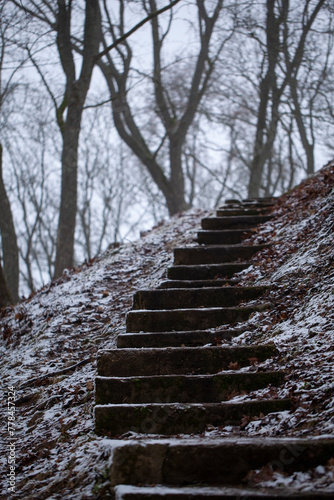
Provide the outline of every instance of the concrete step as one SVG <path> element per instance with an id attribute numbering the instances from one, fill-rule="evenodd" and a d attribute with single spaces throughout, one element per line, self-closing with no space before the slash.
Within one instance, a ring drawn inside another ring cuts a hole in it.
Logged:
<path id="1" fill-rule="evenodd" d="M 242 200 L 234 198 L 229 198 L 231 199 L 225 199 L 224 205 L 240 205 L 242 204 Z"/>
<path id="2" fill-rule="evenodd" d="M 290 474 L 295 471 L 304 471 L 319 465 L 325 465 L 333 457 L 334 443 L 334 438 L 268 438 L 264 437 L 242 438 L 213 439 L 208 438 L 198 439 L 191 439 L 127 441 L 122 442 L 119 447 L 115 441 L 113 452 L 113 462 L 110 467 L 110 477 L 112 485 L 123 484 L 161 484 L 176 485 L 203 484 L 207 485 L 240 484 L 251 470 L 257 470 L 268 464 L 284 473 Z"/>
<path id="3" fill-rule="evenodd" d="M 278 354 L 274 344 L 267 345 L 227 347 L 223 346 L 168 348 L 109 349 L 100 352 L 97 362 L 97 372 L 100 377 L 131 377 L 165 375 L 184 375 L 213 374 L 230 369 L 236 370 L 240 367 L 248 366 L 256 361 L 260 362 Z"/>
<path id="4" fill-rule="evenodd" d="M 176 248 L 174 251 L 174 265 L 188 265 L 211 264 L 218 264 L 231 262 L 235 263 L 238 259 L 245 260 L 249 259 L 258 252 L 270 246 L 266 245 L 255 245 L 251 246 L 241 245 L 218 245 L 216 246 L 211 246 Z"/>
<path id="5" fill-rule="evenodd" d="M 334 490 L 325 491 L 312 489 L 307 491 L 299 491 L 295 489 L 285 487 L 275 488 L 265 488 L 260 485 L 256 489 L 243 487 L 216 487 L 195 486 L 181 487 L 170 487 L 162 485 L 152 486 L 145 486 L 120 485 L 115 488 L 115 500 L 158 500 L 162 499 L 171 500 L 217 499 L 234 500 L 254 500 L 258 499 L 267 500 L 281 500 L 289 498 L 303 500 L 312 500 L 333 499 L 334 495 Z"/>
<path id="6" fill-rule="evenodd" d="M 228 216 L 210 217 L 202 219 L 201 224 L 202 229 L 207 230 L 211 230 L 236 229 L 246 229 L 256 227 L 257 225 L 265 223 L 273 218 L 271 215 L 252 215 L 232 216 L 230 215 Z"/>
<path id="7" fill-rule="evenodd" d="M 181 309 L 207 307 L 207 308 L 216 307 L 226 307 L 235 306 L 244 301 L 256 299 L 264 294 L 268 287 L 261 286 L 246 287 L 231 286 L 219 288 L 214 287 L 210 288 L 189 288 L 184 289 L 180 288 L 172 289 L 140 290 L 135 293 L 133 299 L 133 310 Z"/>
<path id="8" fill-rule="evenodd" d="M 118 334 L 117 343 L 117 348 L 164 347 L 187 347 L 203 346 L 207 344 L 220 345 L 222 341 L 227 341 L 242 334 L 242 330 L 235 330 L 230 329 L 220 332 L 204 331 L 200 330 L 192 331 L 166 332 L 133 333 Z"/>
<path id="9" fill-rule="evenodd" d="M 242 204 L 252 203 L 261 204 L 270 204 L 275 205 L 278 198 L 270 196 L 271 197 L 252 198 L 247 198 L 242 200 Z"/>
<path id="10" fill-rule="evenodd" d="M 96 404 L 120 404 L 125 403 L 132 404 L 162 402 L 189 403 L 218 403 L 228 400 L 232 397 L 247 391 L 262 389 L 270 385 L 275 387 L 280 386 L 284 378 L 284 372 L 232 372 L 213 375 L 174 375 L 123 377 L 96 377 Z"/>
<path id="11" fill-rule="evenodd" d="M 253 216 L 260 215 L 266 215 L 270 211 L 270 207 L 263 207 L 258 207 L 251 208 L 243 207 L 223 207 L 216 210 L 216 216 L 218 217 L 241 216 L 245 216 L 249 215 Z"/>
<path id="12" fill-rule="evenodd" d="M 167 277 L 172 280 L 210 280 L 230 278 L 235 274 L 242 271 L 250 266 L 250 262 L 232 262 L 234 263 L 216 264 L 188 265 L 176 265 L 167 269 Z"/>
<path id="13" fill-rule="evenodd" d="M 235 279 L 219 279 L 213 280 L 215 279 L 209 280 L 170 280 L 162 282 L 158 287 L 162 289 L 171 288 L 201 288 L 220 287 L 227 286 L 231 285 L 231 286 L 235 285 L 240 282 L 240 279 L 233 278 Z"/>
<path id="14" fill-rule="evenodd" d="M 197 330 L 213 328 L 226 324 L 233 324 L 238 322 L 245 321 L 255 312 L 264 310 L 268 307 L 268 303 L 255 306 L 244 306 L 232 307 L 210 308 L 161 310 L 151 310 L 147 311 L 143 310 L 133 311 L 128 312 L 126 319 L 126 332 L 153 332 L 170 331 Z"/>
<path id="15" fill-rule="evenodd" d="M 218 208 L 223 208 L 233 206 L 240 208 L 244 208 L 250 205 L 263 207 L 261 206 L 271 206 L 269 207 L 275 206 L 276 202 L 276 198 L 272 198 L 268 197 L 270 198 L 262 198 L 257 199 L 251 198 L 242 200 L 232 199 L 225 200 L 225 203 L 221 206 Z"/>
<path id="16" fill-rule="evenodd" d="M 199 244 L 214 245 L 233 245 L 240 244 L 244 239 L 249 238 L 252 234 L 252 230 L 238 229 L 233 230 L 203 230 L 197 232 L 197 241 Z"/>
<path id="17" fill-rule="evenodd" d="M 182 434 L 203 433 L 208 425 L 212 425 L 216 427 L 240 424 L 245 415 L 251 418 L 258 417 L 279 411 L 288 411 L 291 407 L 291 401 L 286 399 L 278 399 L 272 400 L 268 399 L 259 401 L 255 400 L 235 403 L 231 402 L 199 404 L 162 403 L 146 404 L 95 405 L 95 432 L 100 435 L 108 435 L 112 437 L 119 437 L 130 431 L 139 433 L 160 434 L 167 436 Z"/>

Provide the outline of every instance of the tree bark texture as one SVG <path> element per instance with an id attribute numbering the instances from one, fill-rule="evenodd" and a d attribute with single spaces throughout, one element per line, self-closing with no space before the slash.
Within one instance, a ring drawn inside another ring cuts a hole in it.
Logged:
<path id="1" fill-rule="evenodd" d="M 291 93 L 294 109 L 295 118 L 297 125 L 301 141 L 303 145 L 304 149 L 306 155 L 307 165 L 306 171 L 308 176 L 312 175 L 315 169 L 314 152 L 314 142 L 310 142 L 308 138 L 307 131 L 302 113 L 297 90 L 297 82 L 295 78 L 293 78 L 290 83 L 290 87 Z"/>
<path id="2" fill-rule="evenodd" d="M 2 242 L 3 257 L 4 267 L 3 272 L 9 291 L 11 298 L 16 303 L 19 299 L 19 254 L 17 242 L 17 238 L 10 205 L 4 184 L 2 171 L 3 163 L 2 146 L 0 143 L 0 230 Z"/>
<path id="3" fill-rule="evenodd" d="M 7 286 L 6 281 L 3 270 L 1 264 L 1 260 L 0 263 L 0 308 L 5 307 L 13 303 Z"/>

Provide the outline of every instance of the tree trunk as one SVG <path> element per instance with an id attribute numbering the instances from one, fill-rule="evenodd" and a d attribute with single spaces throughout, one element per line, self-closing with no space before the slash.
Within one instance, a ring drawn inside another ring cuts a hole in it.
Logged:
<path id="1" fill-rule="evenodd" d="M 58 227 L 56 256 L 54 278 L 60 277 L 64 269 L 73 267 L 74 261 L 74 242 L 77 208 L 78 151 L 82 114 L 91 79 L 100 40 L 100 24 L 101 20 L 99 4 L 98 0 L 86 0 L 85 25 L 80 76 L 76 80 L 75 69 L 75 64 L 73 55 L 70 30 L 71 26 L 71 1 L 67 7 L 63 0 L 58 0 L 59 11 L 57 28 L 58 32 L 57 42 L 59 53 L 66 79 L 66 89 L 64 102 L 67 102 L 67 115 L 65 123 L 58 113 L 62 106 L 57 111 L 57 117 L 63 138 L 62 165 L 61 198 Z"/>
<path id="2" fill-rule="evenodd" d="M 162 193 L 165 199 L 168 210 L 170 216 L 185 210 L 189 207 L 185 199 L 183 171 L 182 170 L 181 149 L 174 140 L 173 146 L 170 142 L 170 162 L 172 175 L 170 179 L 167 178 L 158 162 L 147 146 L 144 139 L 139 130 L 132 115 L 125 93 L 122 95 L 116 93 L 109 66 L 98 60 L 98 64 L 106 80 L 112 99 L 112 110 L 114 123 L 119 135 L 133 152 L 146 167 L 156 185 Z"/>
<path id="3" fill-rule="evenodd" d="M 290 87 L 294 108 L 294 113 L 301 141 L 303 145 L 306 156 L 307 162 L 307 175 L 309 176 L 313 174 L 315 169 L 314 154 L 314 143 L 312 143 L 308 140 L 306 127 L 304 122 L 304 118 L 302 114 L 301 107 L 299 101 L 297 89 L 297 82 L 295 78 L 291 78 Z"/>
<path id="4" fill-rule="evenodd" d="M 279 35 L 279 27 L 280 23 L 275 14 L 275 0 L 267 0 L 267 16 L 266 25 L 267 47 L 268 66 L 266 74 L 260 85 L 260 100 L 257 117 L 257 127 L 255 140 L 253 157 L 250 169 L 250 175 L 248 189 L 248 195 L 251 199 L 259 197 L 264 166 L 270 155 L 275 137 L 276 133 L 277 127 L 272 128 L 271 126 L 277 124 L 278 117 L 274 115 L 278 112 L 279 99 L 272 108 L 271 123 L 267 131 L 267 120 L 268 108 L 270 101 L 270 93 L 272 92 L 274 98 L 276 91 L 276 67 L 280 50 Z M 267 140 L 264 139 L 267 132 Z"/>
<path id="5" fill-rule="evenodd" d="M 5 307 L 11 304 L 12 300 L 9 291 L 7 287 L 6 281 L 3 270 L 1 264 L 1 260 L 0 263 L 0 308 Z"/>
<path id="6" fill-rule="evenodd" d="M 3 272 L 5 277 L 10 294 L 14 302 L 18 302 L 19 298 L 18 288 L 19 286 L 19 255 L 16 234 L 9 200 L 4 185 L 2 171 L 2 146 L 0 143 L 0 231 L 2 240 L 2 244 L 4 268 Z"/>
<path id="7" fill-rule="evenodd" d="M 73 267 L 74 255 L 74 238 L 76 221 L 77 205 L 78 150 L 82 111 L 83 106 L 77 106 L 77 101 L 73 95 L 73 105 L 69 104 L 67 118 L 63 136 L 62 167 L 61 194 L 61 198 L 57 239 L 57 249 L 54 276 L 56 278 L 60 276 L 65 268 L 69 268 Z"/>
<path id="8" fill-rule="evenodd" d="M 166 197 L 166 200 L 169 213 L 171 215 L 184 211 L 190 208 L 189 204 L 185 201 L 185 185 L 182 164 L 182 146 L 176 137 L 170 136 L 169 152 L 170 158 L 170 164 L 171 172 L 169 184 L 170 189 Z"/>

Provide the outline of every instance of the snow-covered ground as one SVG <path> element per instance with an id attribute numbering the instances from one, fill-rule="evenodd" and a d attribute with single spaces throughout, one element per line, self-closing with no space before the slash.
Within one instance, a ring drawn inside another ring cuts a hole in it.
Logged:
<path id="1" fill-rule="evenodd" d="M 0 314 L 1 337 L 0 341 L 1 363 L 0 369 L 3 453 L 1 457 L 4 498 L 76 499 L 101 498 L 108 494 L 108 465 L 110 461 L 110 447 L 107 439 L 95 435 L 93 422 L 94 384 L 97 350 L 115 346 L 118 333 L 125 331 L 125 314 L 131 308 L 133 292 L 142 288 L 154 288 L 163 280 L 167 268 L 172 262 L 174 247 L 192 245 L 202 217 L 209 216 L 208 212 L 195 211 L 186 213 L 162 224 L 136 242 L 109 249 L 103 256 L 76 269 L 66 272 L 60 280 L 47 286 L 15 308 L 3 310 Z M 332 164 L 288 195 L 281 198 L 275 211 L 275 219 L 262 226 L 252 237 L 252 242 L 273 242 L 272 247 L 264 251 L 253 260 L 252 267 L 240 274 L 245 283 L 268 284 L 272 286 L 265 299 L 273 305 L 266 311 L 254 314 L 247 323 L 244 333 L 232 342 L 238 344 L 275 342 L 279 353 L 278 357 L 268 361 L 260 367 L 285 369 L 288 376 L 285 384 L 277 390 L 268 389 L 235 398 L 276 397 L 293 397 L 294 413 L 284 412 L 254 420 L 241 427 L 209 428 L 204 436 L 208 438 L 237 435 L 248 436 L 314 436 L 334 434 L 334 307 L 334 168 Z M 285 478 L 284 483 L 292 482 L 302 489 L 312 482 L 320 488 L 333 481 L 333 464 L 325 468 Z M 8 388 L 14 387 L 16 395 L 15 432 L 11 441 L 7 429 Z M 8 493 L 8 445 L 10 441 L 15 443 L 16 464 L 15 493 Z M 283 479 L 260 471 L 250 481 L 265 481 L 275 486 Z"/>

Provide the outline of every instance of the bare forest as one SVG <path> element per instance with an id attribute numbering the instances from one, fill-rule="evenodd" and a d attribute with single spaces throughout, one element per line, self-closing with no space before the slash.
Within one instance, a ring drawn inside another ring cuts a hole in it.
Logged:
<path id="1" fill-rule="evenodd" d="M 334 6 L 331 0 L 110 0 L 1 0 L 0 8 L 0 306 L 17 302 L 22 295 L 28 295 L 52 279 L 60 277 L 64 271 L 89 261 L 109 248 L 138 237 L 141 232 L 169 217 L 191 208 L 213 209 L 225 199 L 281 195 L 333 158 L 334 106 Z"/>

